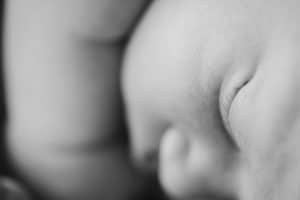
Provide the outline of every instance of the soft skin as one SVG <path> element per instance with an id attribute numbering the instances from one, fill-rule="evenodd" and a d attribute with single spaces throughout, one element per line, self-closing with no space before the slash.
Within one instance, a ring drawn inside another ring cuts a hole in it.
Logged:
<path id="1" fill-rule="evenodd" d="M 300 1 L 258 0 L 244 1 L 189 0 L 183 1 L 161 0 L 153 4 L 137 30 L 128 49 L 124 64 L 123 86 L 131 132 L 132 152 L 138 164 L 143 167 L 153 163 L 153 154 L 159 152 L 159 169 L 161 182 L 171 196 L 186 198 L 198 198 L 211 196 L 232 197 L 244 200 L 282 200 L 286 199 L 295 200 L 300 198 L 300 158 L 299 154 L 300 84 L 299 56 L 300 32 Z"/>
<path id="2" fill-rule="evenodd" d="M 69 200 L 92 200 L 96 199 L 113 200 L 131 199 L 143 190 L 144 185 L 147 181 L 131 164 L 126 144 L 123 139 L 127 136 L 122 119 L 121 97 L 119 81 L 120 65 L 124 47 L 124 41 L 148 2 L 139 0 L 130 0 L 125 4 L 120 0 L 53 0 L 47 1 L 29 0 L 25 1 L 9 0 L 6 2 L 5 23 L 5 80 L 8 116 L 6 143 L 11 165 L 15 170 L 19 178 L 40 195 L 38 199 Z"/>

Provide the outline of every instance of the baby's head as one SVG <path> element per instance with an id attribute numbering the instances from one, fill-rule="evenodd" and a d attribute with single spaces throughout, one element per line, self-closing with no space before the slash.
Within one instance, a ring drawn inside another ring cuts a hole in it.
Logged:
<path id="1" fill-rule="evenodd" d="M 177 197 L 203 197 L 212 196 L 240 198 L 241 200 L 286 199 L 297 200 L 300 196 L 298 189 L 300 182 L 300 156 L 298 152 L 300 139 L 298 120 L 300 116 L 300 98 L 299 43 L 300 20 L 299 2 L 287 1 L 282 5 L 278 2 L 260 1 L 194 1 L 165 1 L 156 1 L 141 23 L 128 49 L 124 65 L 124 91 L 130 125 L 134 158 L 143 166 L 152 164 L 146 161 L 153 152 L 158 152 L 159 162 L 158 170 L 162 184 L 168 193 Z"/>

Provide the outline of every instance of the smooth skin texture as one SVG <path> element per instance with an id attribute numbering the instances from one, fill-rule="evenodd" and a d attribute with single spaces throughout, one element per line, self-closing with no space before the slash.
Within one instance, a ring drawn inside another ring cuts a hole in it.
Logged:
<path id="1" fill-rule="evenodd" d="M 282 1 L 278 0 L 231 0 L 227 1 L 207 0 L 188 0 L 184 1 L 163 0 L 154 2 L 137 30 L 127 51 L 124 68 L 123 87 L 127 104 L 128 118 L 131 128 L 132 149 L 139 166 L 148 166 L 150 152 L 159 152 L 159 170 L 161 182 L 170 195 L 180 199 L 213 199 L 213 196 L 220 198 L 236 198 L 242 200 L 296 200 L 300 198 L 299 188 L 300 184 L 299 126 L 300 102 L 300 48 L 300 2 L 295 0 Z"/>
<path id="2" fill-rule="evenodd" d="M 6 2 L 5 31 L 5 73 L 8 113 L 9 117 L 7 127 L 7 145 L 11 164 L 22 179 L 32 188 L 40 193 L 40 198 L 58 200 L 91 200 L 95 199 L 114 200 L 132 199 L 137 193 L 141 193 L 147 181 L 132 165 L 125 141 L 126 131 L 122 117 L 120 86 L 120 65 L 126 38 L 149 1 L 131 0 L 126 2 L 119 0 L 54 0 L 48 1 L 30 0 L 24 1 L 10 0 Z"/>
<path id="3" fill-rule="evenodd" d="M 145 16 L 140 22 L 126 50 L 124 60 L 122 85 L 130 127 L 131 153 L 139 167 L 159 171 L 161 183 L 172 197 L 187 199 L 210 199 L 232 197 L 244 200 L 284 199 L 295 200 L 300 198 L 298 187 L 300 181 L 298 148 L 299 140 L 299 56 L 300 6 L 297 0 L 241 0 L 218 1 L 214 0 L 160 0 L 152 3 Z M 43 2 L 36 0 L 21 1 L 11 0 L 7 2 L 5 36 L 5 74 L 9 119 L 7 127 L 7 143 L 12 165 L 25 182 L 47 199 L 91 199 L 120 200 L 127 199 L 141 189 L 145 180 L 132 166 L 124 144 L 118 138 L 126 132 L 122 129 L 120 89 L 119 79 L 121 60 L 124 54 L 124 39 L 147 1 L 131 0 L 126 2 L 119 0 L 58 0 Z M 156 169 L 155 154 L 159 155 L 159 165 Z"/>

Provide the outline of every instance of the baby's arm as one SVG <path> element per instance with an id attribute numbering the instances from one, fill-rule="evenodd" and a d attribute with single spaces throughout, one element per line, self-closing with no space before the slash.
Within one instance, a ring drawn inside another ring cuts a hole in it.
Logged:
<path id="1" fill-rule="evenodd" d="M 128 1 L 116 0 L 77 0 L 44 1 L 30 0 L 26 1 L 8 0 L 6 10 L 5 45 L 5 73 L 9 118 L 7 143 L 12 164 L 16 170 L 26 182 L 45 197 L 58 200 L 63 199 L 121 199 L 120 197 L 127 196 L 139 186 L 140 177 L 133 171 L 126 156 L 125 147 L 117 138 L 124 137 L 125 131 L 122 126 L 119 81 L 120 63 L 125 39 L 147 1 L 133 0 Z"/>

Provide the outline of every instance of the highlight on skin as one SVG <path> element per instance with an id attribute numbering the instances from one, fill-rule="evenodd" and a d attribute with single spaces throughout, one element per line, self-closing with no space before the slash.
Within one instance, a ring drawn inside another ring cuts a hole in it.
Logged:
<path id="1" fill-rule="evenodd" d="M 299 158 L 297 145 L 299 140 L 299 82 L 300 78 L 299 63 L 299 9 L 300 5 L 298 1 L 290 0 L 283 2 L 275 0 L 259 1 L 199 1 L 195 0 L 176 2 L 165 0 L 154 2 L 138 27 L 127 50 L 124 63 L 123 84 L 132 144 L 133 154 L 138 161 L 148 163 L 142 156 L 154 150 L 160 154 L 159 171 L 162 184 L 169 194 L 178 198 L 184 198 L 189 195 L 200 197 L 208 192 L 218 194 L 222 197 L 231 197 L 243 200 L 284 199 L 299 199 Z M 170 130 L 181 133 L 189 142 L 188 153 L 168 157 L 179 146 L 170 135 Z"/>

